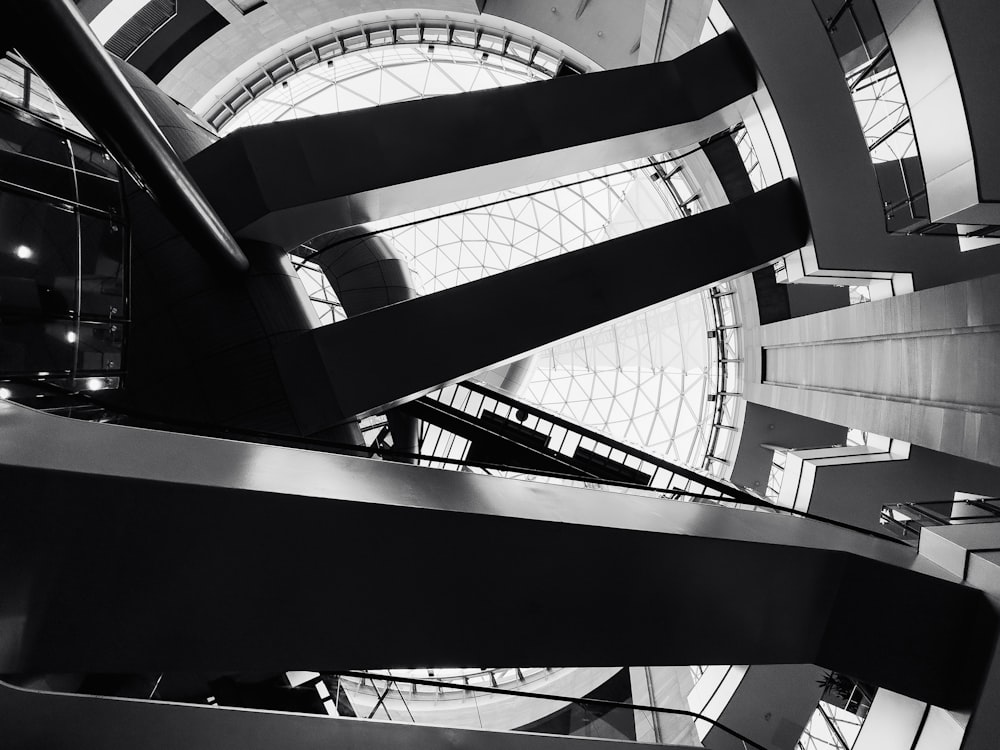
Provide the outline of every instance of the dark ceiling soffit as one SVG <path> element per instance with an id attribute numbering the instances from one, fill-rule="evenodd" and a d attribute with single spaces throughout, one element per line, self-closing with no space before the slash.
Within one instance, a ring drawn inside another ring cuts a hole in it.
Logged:
<path id="1" fill-rule="evenodd" d="M 153 81 L 159 83 L 186 57 L 219 31 L 229 25 L 227 20 L 204 0 L 184 0 L 178 3 L 177 14 L 153 35 L 127 59 L 130 63 L 144 72 Z"/>

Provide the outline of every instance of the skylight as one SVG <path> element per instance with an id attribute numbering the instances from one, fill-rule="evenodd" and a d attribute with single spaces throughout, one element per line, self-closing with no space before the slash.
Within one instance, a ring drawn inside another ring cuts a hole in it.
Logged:
<path id="1" fill-rule="evenodd" d="M 566 177 L 373 223 L 366 230 L 383 232 L 407 260 L 420 294 L 427 294 L 592 244 L 700 210 L 695 187 L 687 182 L 683 169 L 654 168 L 648 159 Z M 706 316 L 711 311 L 703 295 L 696 294 L 607 325 L 541 352 L 533 376 L 520 397 L 615 438 L 650 449 L 668 458 L 700 466 L 705 455 L 712 415 L 706 396 L 714 391 Z M 508 50 L 506 56 L 485 47 L 463 47 L 456 31 L 451 45 L 431 37 L 417 43 L 398 43 L 405 35 L 397 30 L 395 45 L 372 33 L 362 37 L 370 46 L 347 52 L 305 68 L 257 95 L 221 126 L 223 135 L 245 126 L 427 97 L 524 83 L 549 78 L 557 68 L 556 62 Z M 299 272 L 324 324 L 345 316 L 320 270 L 304 263 Z"/>

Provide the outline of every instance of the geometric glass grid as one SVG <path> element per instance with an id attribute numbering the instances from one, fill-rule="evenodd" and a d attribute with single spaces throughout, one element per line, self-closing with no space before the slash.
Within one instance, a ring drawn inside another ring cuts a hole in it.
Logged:
<path id="1" fill-rule="evenodd" d="M 615 166 L 457 202 L 449 205 L 369 224 L 371 232 L 389 226 L 383 233 L 406 257 L 420 293 L 429 294 L 601 242 L 608 237 L 607 229 L 638 173 L 616 174 L 622 167 Z M 548 191 L 537 195 L 527 195 L 541 190 Z"/>
<path id="2" fill-rule="evenodd" d="M 698 193 L 679 164 L 649 165 L 667 159 L 663 155 L 494 193 L 367 224 L 365 229 L 388 238 L 410 267 L 417 294 L 429 294 L 700 211 Z M 695 294 L 608 324 L 543 351 L 522 398 L 620 441 L 642 446 L 669 459 L 700 466 L 704 460 L 713 413 L 706 400 L 714 385 L 706 320 L 706 295 Z M 351 52 L 299 71 L 279 85 L 260 93 L 222 126 L 223 135 L 240 127 L 426 97 L 543 80 L 552 74 L 511 58 L 456 46 L 417 44 L 390 44 Z M 315 264 L 294 262 L 323 324 L 342 319 L 344 314 L 326 278 Z M 450 457 L 461 458 L 465 440 L 442 445 Z"/>
<path id="3" fill-rule="evenodd" d="M 853 99 L 873 163 L 897 161 L 907 157 L 917 155 L 915 137 L 908 107 L 899 75 L 894 65 L 882 71 L 865 76 L 863 82 L 859 81 L 868 65 L 868 61 L 856 70 L 848 73 L 846 77 L 851 86 Z M 891 53 L 884 59 L 884 64 L 892 63 Z"/>
<path id="4" fill-rule="evenodd" d="M 292 264 L 320 321 L 320 325 L 326 325 L 344 320 L 348 317 L 345 311 L 329 281 L 321 268 L 313 262 L 293 257 Z"/>
<path id="5" fill-rule="evenodd" d="M 384 104 L 507 86 L 548 78 L 544 73 L 510 57 L 489 54 L 484 60 L 482 52 L 457 46 L 416 44 L 395 44 L 363 49 L 331 59 L 324 65 L 313 65 L 291 76 L 280 84 L 262 93 L 221 127 L 219 135 L 226 135 L 240 127 L 365 108 Z"/>
<path id="6" fill-rule="evenodd" d="M 536 373 L 524 395 L 526 400 L 624 442 L 642 447 L 669 460 L 690 465 L 701 465 L 706 445 L 706 415 L 710 385 L 709 355 L 702 295 L 691 295 L 605 326 L 587 336 L 577 337 L 552 347 L 540 355 Z"/>

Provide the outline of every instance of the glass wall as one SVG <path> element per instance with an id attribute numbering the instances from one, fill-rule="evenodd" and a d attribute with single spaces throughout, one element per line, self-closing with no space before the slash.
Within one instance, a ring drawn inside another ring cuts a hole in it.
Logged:
<path id="1" fill-rule="evenodd" d="M 49 379 L 73 388 L 99 389 L 118 386 L 123 368 L 123 339 L 127 322 L 127 242 L 118 164 L 96 143 L 35 75 L 13 54 L 0 60 L 0 379 Z"/>

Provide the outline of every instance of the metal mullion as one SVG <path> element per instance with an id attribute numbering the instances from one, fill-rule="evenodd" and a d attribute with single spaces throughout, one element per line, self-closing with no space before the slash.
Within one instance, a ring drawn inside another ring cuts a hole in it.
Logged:
<path id="1" fill-rule="evenodd" d="M 891 48 L 887 45 L 883 50 L 876 55 L 857 75 L 849 84 L 849 88 L 852 93 L 861 88 L 859 84 L 867 78 L 874 70 L 891 52 Z"/>
<path id="2" fill-rule="evenodd" d="M 845 12 L 847 12 L 854 0 L 845 0 L 834 16 L 827 21 L 826 26 L 828 32 L 833 31 L 836 25 Z"/>
<path id="3" fill-rule="evenodd" d="M 385 690 L 379 698 L 377 702 L 367 717 L 367 719 L 372 719 L 380 706 L 385 710 L 386 715 L 391 722 L 391 716 L 385 706 L 383 705 L 392 684 L 390 680 L 386 679 L 386 686 Z M 372 678 L 373 685 L 376 678 Z M 378 694 L 377 687 L 376 689 L 376 694 Z"/>
<path id="4" fill-rule="evenodd" d="M 865 51 L 866 56 L 870 59 L 873 57 L 864 32 L 853 7 L 853 0 L 848 7 L 848 11 L 862 45 Z"/>

